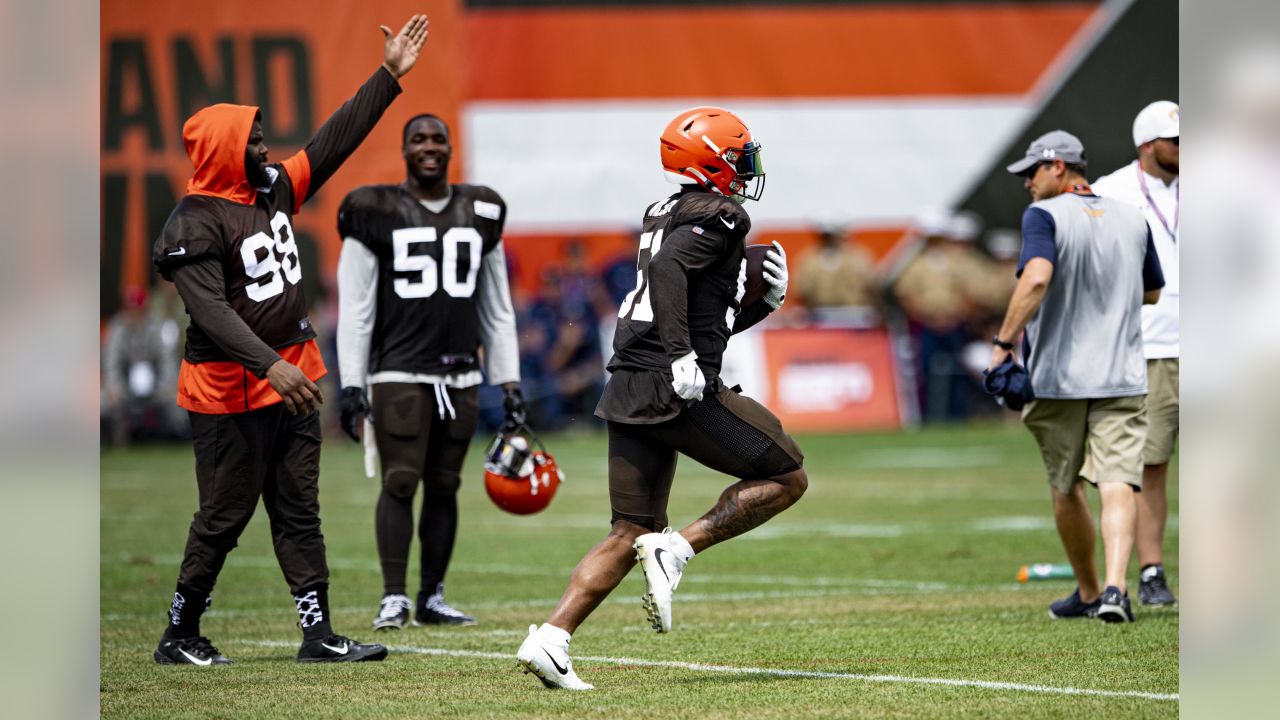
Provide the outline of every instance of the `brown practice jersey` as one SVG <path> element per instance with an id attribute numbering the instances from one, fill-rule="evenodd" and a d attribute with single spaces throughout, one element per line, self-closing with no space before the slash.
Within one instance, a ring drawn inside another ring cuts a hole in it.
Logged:
<path id="1" fill-rule="evenodd" d="M 179 202 L 157 241 L 155 261 L 162 275 L 169 279 L 171 269 L 179 263 L 215 259 L 222 265 L 227 302 L 261 340 L 274 350 L 315 338 L 304 301 L 301 266 L 291 221 L 294 203 L 293 178 L 279 164 L 270 168 L 277 176 L 269 192 L 257 192 L 252 206 L 224 198 L 204 195 L 187 195 Z M 197 323 L 188 329 L 185 358 L 192 363 L 231 359 Z"/>
<path id="2" fill-rule="evenodd" d="M 649 206 L 644 216 L 637 262 L 637 286 L 620 304 L 613 356 L 608 365 L 612 375 L 595 413 L 608 421 L 643 424 L 661 422 L 678 414 L 685 405 L 671 388 L 671 362 L 694 351 L 710 388 L 716 385 L 725 348 L 731 335 L 768 315 L 769 307 L 762 300 L 745 310 L 738 307 L 745 287 L 745 238 L 750 228 L 750 218 L 742 205 L 725 196 L 694 190 L 685 190 Z"/>
<path id="3" fill-rule="evenodd" d="M 477 291 L 483 257 L 499 245 L 507 209 L 500 195 L 486 186 L 452 185 L 449 203 L 438 213 L 431 211 L 400 185 L 377 185 L 358 188 L 346 196 L 339 210 L 338 229 L 344 241 L 355 240 L 365 245 L 378 259 L 376 312 L 369 349 L 368 374 L 390 371 L 429 375 L 447 375 L 479 369 L 477 351 L 481 341 Z"/>
<path id="4" fill-rule="evenodd" d="M 188 307 L 226 304 L 261 343 L 300 368 L 313 380 L 325 373 L 305 305 L 301 264 L 291 218 L 365 138 L 401 89 L 396 79 L 381 66 L 352 97 L 325 122 L 305 148 L 282 162 L 268 166 L 269 187 L 254 188 L 244 170 L 247 143 L 258 107 L 220 104 L 198 111 L 184 126 L 184 141 L 195 170 L 185 195 L 171 213 L 153 247 L 152 263 L 164 279 L 175 280 L 175 275 L 220 279 L 222 287 L 186 286 L 200 296 L 184 297 Z M 263 354 L 275 358 L 275 352 L 253 350 L 256 342 L 233 342 L 244 327 L 232 327 L 219 312 L 207 315 L 218 322 L 207 327 L 192 314 L 179 381 L 179 405 L 200 412 L 242 412 L 282 401 L 264 379 Z"/>

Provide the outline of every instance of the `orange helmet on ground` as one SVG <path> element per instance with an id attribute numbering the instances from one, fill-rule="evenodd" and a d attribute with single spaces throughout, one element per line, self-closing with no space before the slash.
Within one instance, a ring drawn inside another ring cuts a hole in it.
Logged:
<path id="1" fill-rule="evenodd" d="M 564 476 L 553 458 L 528 426 L 520 426 L 511 430 L 504 429 L 497 435 L 487 451 L 484 471 L 485 487 L 490 499 L 502 510 L 519 515 L 526 515 L 540 512 L 550 504 Z M 531 448 L 530 437 L 538 448 Z"/>
<path id="2" fill-rule="evenodd" d="M 760 156 L 761 147 L 742 120 L 725 108 L 702 106 L 682 111 L 667 125 L 660 138 L 660 151 L 663 168 L 669 181 L 684 184 L 697 184 L 711 191 L 735 198 L 758 200 L 763 191 L 765 175 Z"/>

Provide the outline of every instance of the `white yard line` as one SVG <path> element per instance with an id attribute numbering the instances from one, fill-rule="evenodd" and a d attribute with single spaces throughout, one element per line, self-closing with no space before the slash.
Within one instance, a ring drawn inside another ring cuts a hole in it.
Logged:
<path id="1" fill-rule="evenodd" d="M 575 662 L 598 663 L 643 667 L 658 667 L 682 669 L 699 672 L 821 679 L 837 679 L 867 682 L 972 687 L 995 690 L 1043 694 L 1078 695 L 1133 698 L 1160 701 L 1179 701 L 1179 695 L 1138 691 L 1118 691 L 951 678 L 936 678 L 873 674 L 823 672 L 771 668 L 741 667 L 672 661 L 658 661 L 634 658 L 599 656 L 582 656 L 573 658 Z M 475 658 L 514 661 L 514 653 L 508 653 L 399 646 L 387 648 L 392 652 L 436 656 Z M 296 643 L 277 641 L 250 641 L 245 644 L 267 647 L 294 648 Z"/>
<path id="2" fill-rule="evenodd" d="M 959 590 L 959 588 L 936 583 L 898 584 L 894 581 L 871 581 L 860 587 L 830 587 L 807 590 L 726 592 L 722 593 L 681 593 L 678 600 L 682 603 L 722 602 L 758 600 L 783 600 L 837 596 L 874 596 L 898 594 L 905 592 L 938 592 Z M 490 610 L 553 607 L 559 602 L 558 598 L 548 597 L 517 600 L 460 603 L 466 610 Z M 240 609 L 223 610 L 215 607 L 205 613 L 204 617 L 241 618 L 291 614 L 286 604 L 278 608 Z M 157 613 L 107 613 L 100 616 L 103 622 L 155 620 Z M 607 604 L 635 605 L 640 603 L 640 598 L 618 593 L 606 600 Z M 366 607 L 345 607 L 331 608 L 334 613 L 375 613 L 376 607 L 372 603 Z M 1017 589 L 1016 583 L 989 585 L 989 589 L 1006 588 Z M 965 590 L 976 589 L 966 585 Z"/>
<path id="3" fill-rule="evenodd" d="M 931 592 L 987 590 L 1009 587 L 1013 583 L 971 584 L 955 584 L 939 582 L 895 579 L 828 576 L 799 576 L 716 573 L 693 573 L 681 580 L 687 584 L 757 585 L 820 588 L 838 587 Z M 573 567 L 555 568 L 502 564 L 485 564 L 460 562 L 451 564 L 449 571 L 463 573 L 568 578 L 573 571 Z M 154 566 L 179 565 L 183 558 L 178 555 L 145 555 L 146 563 L 137 563 L 136 559 L 145 554 L 124 552 L 113 558 L 104 555 L 100 560 L 101 565 L 144 564 Z M 247 567 L 278 568 L 278 561 L 270 556 L 231 554 L 227 562 Z M 330 568 L 380 570 L 376 561 L 366 561 L 331 559 L 329 563 Z"/>

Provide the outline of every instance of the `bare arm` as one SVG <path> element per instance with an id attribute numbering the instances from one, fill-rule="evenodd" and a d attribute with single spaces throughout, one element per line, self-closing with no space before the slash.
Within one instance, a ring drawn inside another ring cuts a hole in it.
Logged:
<path id="1" fill-rule="evenodd" d="M 1016 286 L 998 336 L 1000 340 L 1012 343 L 1016 341 L 1033 315 L 1037 312 L 1052 279 L 1054 269 L 1053 262 L 1036 256 L 1027 262 Z M 994 346 L 991 363 L 988 368 L 993 368 L 1000 364 L 1010 352 Z"/>

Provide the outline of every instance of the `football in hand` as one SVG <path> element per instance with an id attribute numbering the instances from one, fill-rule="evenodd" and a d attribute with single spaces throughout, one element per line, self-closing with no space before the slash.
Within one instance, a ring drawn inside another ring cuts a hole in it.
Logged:
<path id="1" fill-rule="evenodd" d="M 745 246 L 746 275 L 745 280 L 745 291 L 739 305 L 744 308 L 762 299 L 770 288 L 763 276 L 763 265 L 766 253 L 773 248 L 771 244 L 757 244 Z"/>

